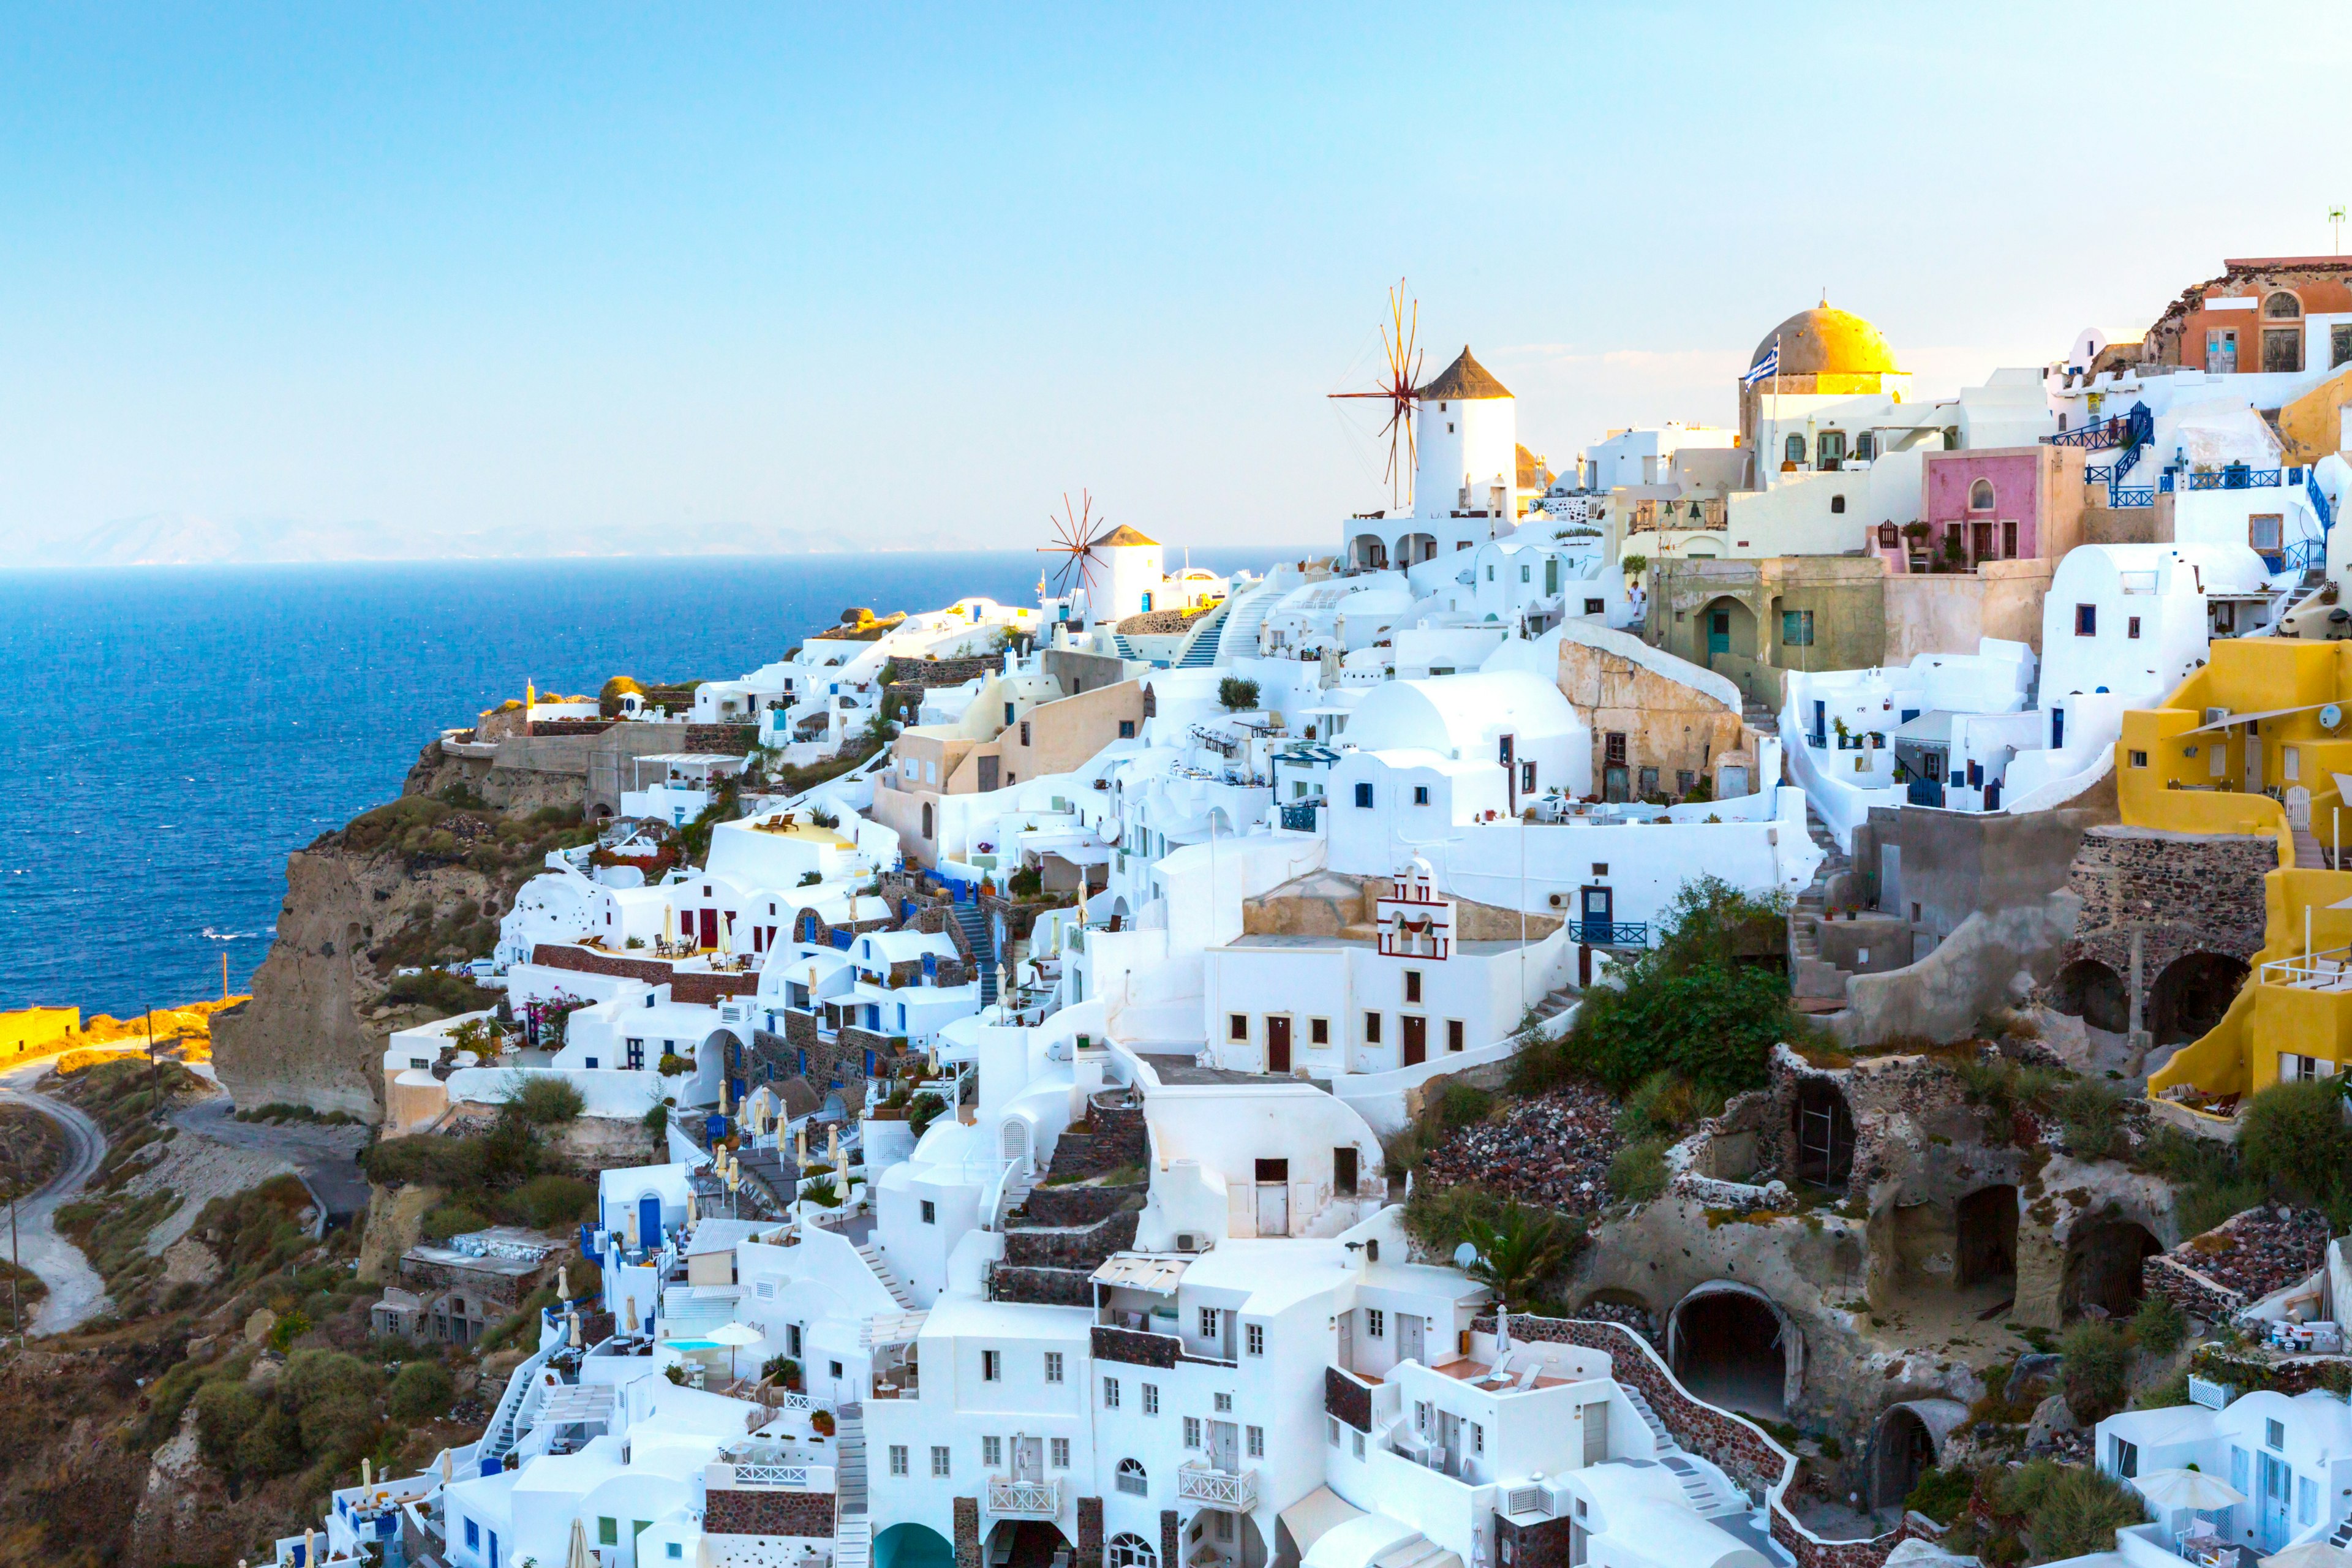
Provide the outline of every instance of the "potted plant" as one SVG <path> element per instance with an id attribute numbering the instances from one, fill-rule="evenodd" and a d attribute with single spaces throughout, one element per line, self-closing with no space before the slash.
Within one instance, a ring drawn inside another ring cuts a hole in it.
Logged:
<path id="1" fill-rule="evenodd" d="M 810 1424 L 813 1430 L 820 1439 L 832 1436 L 836 1431 L 835 1417 L 830 1410 L 818 1409 L 811 1413 Z"/>

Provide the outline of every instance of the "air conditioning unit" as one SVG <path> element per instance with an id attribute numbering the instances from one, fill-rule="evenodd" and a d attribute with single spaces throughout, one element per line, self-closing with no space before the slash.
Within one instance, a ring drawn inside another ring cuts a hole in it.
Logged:
<path id="1" fill-rule="evenodd" d="M 1506 1489 L 1504 1511 L 1510 1515 L 1549 1515 L 1551 1511 L 1551 1500 L 1549 1489 L 1541 1486 L 1524 1486 Z"/>
<path id="2" fill-rule="evenodd" d="M 1192 1253 L 1205 1250 L 1203 1237 L 1197 1232 L 1179 1232 L 1175 1237 L 1175 1247 L 1179 1252 Z"/>
<path id="3" fill-rule="evenodd" d="M 1568 895 L 1559 892 L 1554 892 L 1549 895 L 1549 906 L 1556 909 L 1565 907 L 1568 902 Z"/>

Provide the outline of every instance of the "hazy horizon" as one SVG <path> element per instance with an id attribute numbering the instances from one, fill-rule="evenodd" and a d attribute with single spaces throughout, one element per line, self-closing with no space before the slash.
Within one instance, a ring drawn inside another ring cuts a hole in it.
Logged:
<path id="1" fill-rule="evenodd" d="M 2208 5 L 2057 10 L 2002 3 L 1951 13 L 1671 5 L 1376 8 L 802 12 L 761 8 L 25 12 L 0 71 L 8 234 L 0 244 L 0 472 L 8 563 L 464 559 L 1011 547 L 1042 539 L 1066 489 L 1172 545 L 1336 544 L 1341 518 L 1385 502 L 1372 407 L 1325 395 L 1368 385 L 1388 286 L 1407 278 L 1431 374 L 1465 343 L 1517 395 L 1521 440 L 1558 466 L 1615 426 L 1731 419 L 1733 378 L 1773 324 L 1822 296 L 1878 323 L 1923 398 L 2058 356 L 2086 324 L 2142 324 L 2229 257 L 2326 253 L 2351 181 L 2245 150 L 2308 141 L 2314 98 L 2352 61 L 2352 30 L 2337 9 L 2290 4 L 2267 25 L 2293 44 L 2294 75 L 2244 50 L 2208 50 L 2180 88 L 2182 45 L 2232 15 Z"/>

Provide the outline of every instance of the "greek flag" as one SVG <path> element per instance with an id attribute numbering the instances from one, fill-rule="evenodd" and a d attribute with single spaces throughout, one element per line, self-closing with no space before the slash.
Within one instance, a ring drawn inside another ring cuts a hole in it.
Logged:
<path id="1" fill-rule="evenodd" d="M 1752 387 L 1768 377 L 1776 376 L 1779 367 L 1779 342 L 1776 338 L 1770 349 L 1742 377 L 1743 384 Z"/>

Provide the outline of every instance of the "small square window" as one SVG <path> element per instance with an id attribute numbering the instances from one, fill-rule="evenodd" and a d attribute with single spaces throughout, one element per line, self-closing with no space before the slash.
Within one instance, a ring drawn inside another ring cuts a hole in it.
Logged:
<path id="1" fill-rule="evenodd" d="M 984 1436 L 982 1439 L 982 1460 L 984 1468 L 994 1468 L 1000 1466 L 1003 1461 L 1001 1436 Z"/>
<path id="2" fill-rule="evenodd" d="M 1219 1413 L 1230 1413 L 1233 1408 L 1233 1394 L 1229 1392 L 1220 1392 L 1213 1395 L 1214 1409 Z"/>
<path id="3" fill-rule="evenodd" d="M 889 1474 L 894 1477 L 906 1477 L 908 1473 L 908 1447 L 905 1445 L 890 1445 L 888 1451 Z"/>
<path id="4" fill-rule="evenodd" d="M 2133 750 L 2128 752 L 2129 766 L 2136 769 L 2145 769 L 2148 764 L 2148 753 L 2141 750 Z"/>
<path id="5" fill-rule="evenodd" d="M 1367 1044 L 1375 1045 L 1380 1044 L 1381 1039 L 1381 1015 L 1377 1012 L 1367 1012 L 1364 1017 L 1364 1039 Z"/>
<path id="6" fill-rule="evenodd" d="M 1335 1448 L 1340 1446 L 1340 1425 L 1336 1417 L 1327 1415 L 1327 1443 Z"/>
<path id="7" fill-rule="evenodd" d="M 831 1378 L 837 1380 L 844 1376 L 843 1363 L 836 1360 L 829 1362 L 829 1371 Z"/>
<path id="8" fill-rule="evenodd" d="M 2141 636 L 2141 616 L 2134 616 L 2127 618 L 2126 637 L 2130 639 L 2138 639 Z"/>
<path id="9" fill-rule="evenodd" d="M 1417 971 L 1406 971 L 1403 977 L 1405 1003 L 1417 1004 L 1423 1000 L 1422 973 Z"/>
<path id="10" fill-rule="evenodd" d="M 1247 1353 L 1252 1356 L 1263 1356 L 1265 1352 L 1265 1329 L 1263 1324 L 1250 1322 L 1245 1329 L 1245 1335 Z"/>
<path id="11" fill-rule="evenodd" d="M 1318 1017 L 1309 1020 L 1310 1043 L 1320 1046 L 1329 1044 L 1329 1020 Z"/>
<path id="12" fill-rule="evenodd" d="M 1354 800 L 1356 807 L 1370 809 L 1373 805 L 1373 785 L 1368 782 L 1357 784 L 1354 787 Z"/>
<path id="13" fill-rule="evenodd" d="M 1045 1380 L 1047 1384 L 1057 1384 L 1064 1381 L 1064 1354 L 1058 1352 L 1046 1352 L 1045 1355 Z"/>
<path id="14" fill-rule="evenodd" d="M 2076 636 L 2096 636 L 2096 605 L 2079 604 L 2075 606 L 2074 631 Z"/>
<path id="15" fill-rule="evenodd" d="M 950 1477 L 950 1450 L 945 1446 L 933 1446 L 930 1450 L 932 1478 L 944 1479 Z"/>
<path id="16" fill-rule="evenodd" d="M 1426 785 L 1414 785 L 1413 790 L 1412 804 L 1424 806 L 1431 804 L 1430 788 Z"/>
<path id="17" fill-rule="evenodd" d="M 1383 1310 L 1376 1309 L 1366 1309 L 1366 1325 L 1368 1337 L 1376 1339 L 1384 1338 L 1385 1313 Z"/>
<path id="18" fill-rule="evenodd" d="M 1252 1425 L 1245 1427 L 1247 1457 L 1254 1458 L 1263 1458 L 1265 1455 L 1264 1431 L 1262 1426 Z"/>
<path id="19" fill-rule="evenodd" d="M 1001 1352 L 992 1349 L 982 1350 L 982 1373 L 983 1381 L 993 1382 L 1001 1381 L 1002 1363 Z"/>
<path id="20" fill-rule="evenodd" d="M 1352 1440 L 1352 1456 L 1359 1463 L 1365 1458 L 1366 1451 L 1365 1434 L 1354 1431 L 1351 1435 Z"/>
<path id="21" fill-rule="evenodd" d="M 1248 1015 L 1237 1013 L 1229 1016 L 1229 1039 L 1235 1041 L 1245 1041 L 1248 1037 Z"/>
<path id="22" fill-rule="evenodd" d="M 1474 1422 L 1471 1426 L 1471 1449 L 1474 1454 L 1483 1455 L 1485 1451 L 1483 1425 Z"/>
<path id="23" fill-rule="evenodd" d="M 920 1208 L 920 1216 L 922 1224 L 936 1225 L 936 1207 L 934 1200 L 921 1200 Z"/>
<path id="24" fill-rule="evenodd" d="M 1103 1381 L 1103 1406 L 1107 1409 L 1118 1409 L 1120 1405 L 1120 1393 L 1118 1381 L 1115 1378 L 1106 1377 Z"/>
<path id="25" fill-rule="evenodd" d="M 1051 1464 L 1055 1468 L 1067 1469 L 1070 1463 L 1070 1440 L 1065 1437 L 1055 1437 L 1051 1440 Z"/>
<path id="26" fill-rule="evenodd" d="M 1591 863 L 1591 875 L 1595 877 L 1606 877 L 1609 873 L 1608 863 Z"/>
<path id="27" fill-rule="evenodd" d="M 683 1560 L 682 1543 L 677 1542 L 669 1542 L 665 1544 L 665 1555 L 667 1560 Z"/>
<path id="28" fill-rule="evenodd" d="M 2265 1440 L 2268 1447 L 2273 1449 L 2283 1449 L 2284 1446 L 2284 1431 L 2283 1423 L 2275 1419 L 2265 1419 Z"/>
<path id="29" fill-rule="evenodd" d="M 1189 1449 L 1198 1449 L 1201 1446 L 1201 1423 L 1199 1417 L 1188 1416 L 1183 1419 L 1183 1439 L 1184 1447 Z"/>
<path id="30" fill-rule="evenodd" d="M 597 1523 L 599 1545 L 614 1545 L 618 1543 L 618 1521 L 616 1518 L 605 1516 L 599 1518 Z"/>
<path id="31" fill-rule="evenodd" d="M 1146 1383 L 1141 1385 L 1142 1404 L 1143 1414 L 1148 1416 L 1157 1416 L 1160 1409 L 1159 1391 L 1156 1384 Z"/>
<path id="32" fill-rule="evenodd" d="M 1462 1052 L 1465 1047 L 1465 1029 L 1464 1020 L 1448 1019 L 1446 1025 L 1448 1052 Z"/>
<path id="33" fill-rule="evenodd" d="M 1215 1339 L 1219 1336 L 1220 1327 L 1218 1309 L 1205 1307 L 1199 1309 L 1200 1338 Z"/>

